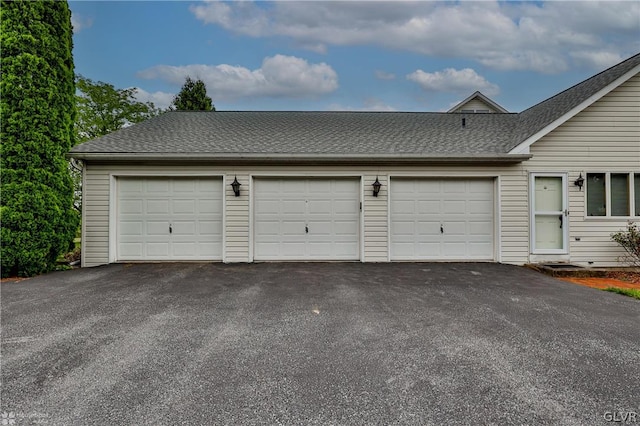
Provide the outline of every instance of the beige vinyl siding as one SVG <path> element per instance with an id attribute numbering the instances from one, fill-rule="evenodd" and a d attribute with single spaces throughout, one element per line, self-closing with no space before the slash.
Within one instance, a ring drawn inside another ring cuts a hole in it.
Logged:
<path id="1" fill-rule="evenodd" d="M 533 158 L 525 163 L 526 169 L 531 172 L 568 172 L 569 208 L 569 242 L 570 262 L 578 264 L 596 266 L 619 266 L 618 257 L 624 253 L 610 238 L 610 234 L 626 227 L 628 218 L 585 217 L 585 190 L 580 191 L 573 183 L 582 172 L 584 178 L 588 172 L 633 172 L 640 173 L 640 74 L 636 75 L 532 145 L 530 149 Z"/>
<path id="2" fill-rule="evenodd" d="M 227 174 L 225 185 L 225 235 L 223 251 L 224 251 L 223 258 L 225 262 L 249 262 L 249 223 L 250 219 L 249 214 L 249 204 L 250 180 L 248 172 Z M 231 184 L 236 176 L 240 185 L 240 196 L 236 197 L 230 184 Z"/>
<path id="3" fill-rule="evenodd" d="M 528 262 L 528 213 L 526 199 L 527 176 L 520 165 L 496 167 L 483 166 L 394 167 L 374 169 L 363 167 L 295 167 L 263 166 L 241 167 L 230 170 L 206 166 L 156 166 L 100 165 L 88 164 L 85 168 L 85 199 L 84 206 L 87 217 L 83 239 L 83 266 L 92 266 L 109 263 L 109 209 L 110 175 L 156 175 L 161 176 L 190 175 L 225 176 L 224 262 L 246 262 L 251 260 L 251 228 L 250 203 L 251 177 L 268 176 L 345 176 L 362 177 L 363 225 L 363 260 L 367 262 L 388 262 L 388 199 L 389 177 L 488 177 L 495 178 L 499 176 L 500 188 L 498 192 L 502 194 L 501 228 L 498 235 L 503 235 L 502 250 L 497 259 L 507 263 L 522 264 Z M 230 185 L 236 175 L 241 185 L 241 197 L 235 197 Z M 377 176 L 382 185 L 379 197 L 373 197 L 372 185 Z"/>
<path id="4" fill-rule="evenodd" d="M 364 175 L 363 184 L 364 238 L 365 243 L 364 248 L 364 262 L 388 262 L 388 176 L 368 173 Z M 374 197 L 372 184 L 377 178 L 382 185 L 378 197 Z"/>
<path id="5" fill-rule="evenodd" d="M 85 170 L 83 194 L 83 214 L 84 218 L 83 225 L 82 264 L 88 266 L 98 265 L 108 263 L 109 237 L 109 190 L 110 186 L 108 174 L 101 173 L 91 165 L 85 165 Z"/>
<path id="6" fill-rule="evenodd" d="M 473 99 L 457 108 L 454 112 L 460 113 L 463 110 L 489 110 L 487 111 L 495 114 L 496 110 L 481 100 L 477 98 Z"/>

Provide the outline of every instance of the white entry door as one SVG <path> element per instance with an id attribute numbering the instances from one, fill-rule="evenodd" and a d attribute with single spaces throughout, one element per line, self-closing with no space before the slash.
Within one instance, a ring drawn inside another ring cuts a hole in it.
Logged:
<path id="1" fill-rule="evenodd" d="M 254 203 L 254 260 L 359 260 L 359 251 L 360 179 L 324 178 L 309 178 L 275 179 L 261 178 L 255 180 L 253 185 Z"/>
<path id="2" fill-rule="evenodd" d="M 390 186 L 390 260 L 494 260 L 494 179 L 418 179 L 392 178 Z"/>
<path id="3" fill-rule="evenodd" d="M 222 178 L 163 178 L 119 177 L 117 183 L 117 261 L 221 260 L 222 254 Z"/>
<path id="4" fill-rule="evenodd" d="M 534 237 L 532 243 L 532 253 L 563 254 L 567 253 L 567 234 L 568 227 L 566 185 L 566 175 L 532 174 L 532 233 Z"/>

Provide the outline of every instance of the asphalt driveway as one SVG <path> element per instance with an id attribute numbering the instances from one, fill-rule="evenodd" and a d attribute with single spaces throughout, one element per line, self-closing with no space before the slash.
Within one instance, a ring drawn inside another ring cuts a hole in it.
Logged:
<path id="1" fill-rule="evenodd" d="M 247 265 L 197 264 L 117 265 L 55 273 L 19 282 L 1 284 L 2 354 L 2 395 L 0 411 L 21 423 L 60 424 L 434 424 L 603 424 L 621 413 L 640 422 L 640 302 L 630 298 L 559 281 L 519 267 L 494 264 L 445 264 L 276 263 Z"/>

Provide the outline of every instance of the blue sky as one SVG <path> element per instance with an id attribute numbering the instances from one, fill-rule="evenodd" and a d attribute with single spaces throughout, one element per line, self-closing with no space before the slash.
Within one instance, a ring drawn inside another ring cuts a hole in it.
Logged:
<path id="1" fill-rule="evenodd" d="M 511 112 L 521 111 L 640 51 L 640 2 L 555 1 L 551 2 L 499 2 L 485 1 L 439 2 L 283 1 L 279 2 L 113 1 L 69 1 L 74 27 L 74 59 L 77 74 L 122 88 L 138 87 L 138 98 L 166 108 L 187 77 L 203 79 L 217 110 L 288 110 L 445 111 L 478 89 Z"/>

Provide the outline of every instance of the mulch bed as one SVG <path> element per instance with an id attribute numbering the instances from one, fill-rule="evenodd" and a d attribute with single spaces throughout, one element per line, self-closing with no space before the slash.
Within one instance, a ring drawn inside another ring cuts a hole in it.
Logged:
<path id="1" fill-rule="evenodd" d="M 634 289 L 640 289 L 640 272 L 630 271 L 612 271 L 607 273 L 607 277 L 598 278 L 592 277 L 583 278 L 571 277 L 564 277 L 558 278 L 565 281 L 594 288 L 603 289 L 609 287 L 629 288 Z"/>

